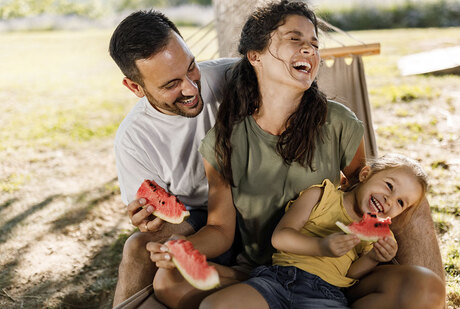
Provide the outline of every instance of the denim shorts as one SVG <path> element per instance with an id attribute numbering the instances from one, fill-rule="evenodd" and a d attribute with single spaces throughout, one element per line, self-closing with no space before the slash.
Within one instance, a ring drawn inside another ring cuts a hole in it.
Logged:
<path id="1" fill-rule="evenodd" d="M 259 266 L 252 271 L 250 279 L 244 282 L 257 290 L 265 299 L 271 309 L 290 308 L 347 308 L 347 300 L 341 289 L 326 282 L 316 275 L 311 274 L 293 266 L 282 266 L 274 265 L 272 266 Z"/>
<path id="2" fill-rule="evenodd" d="M 236 258 L 238 254 L 242 251 L 242 243 L 238 227 L 236 227 L 235 236 L 234 241 L 231 248 L 227 251 L 221 255 L 215 258 L 209 259 L 207 260 L 221 265 L 230 266 L 236 265 Z M 206 225 L 207 221 L 207 209 L 189 209 L 190 215 L 185 221 L 190 224 L 195 231 L 196 232 Z"/>

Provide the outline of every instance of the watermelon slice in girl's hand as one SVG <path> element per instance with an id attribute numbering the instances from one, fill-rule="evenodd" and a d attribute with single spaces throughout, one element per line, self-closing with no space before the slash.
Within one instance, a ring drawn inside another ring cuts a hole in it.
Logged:
<path id="1" fill-rule="evenodd" d="M 153 206 L 154 210 L 152 214 L 158 217 L 165 221 L 176 224 L 180 223 L 191 214 L 186 210 L 185 206 L 178 198 L 171 194 L 166 191 L 161 187 L 153 180 L 144 180 L 137 192 L 137 199 L 142 198 L 146 198 L 146 206 L 149 205 Z"/>
<path id="2" fill-rule="evenodd" d="M 393 237 L 389 227 L 392 218 L 388 217 L 384 219 L 378 218 L 376 214 L 372 213 L 366 213 L 360 222 L 353 222 L 347 226 L 337 220 L 336 224 L 341 230 L 348 234 L 354 234 L 358 236 L 361 240 L 375 242 L 382 238 L 387 237 Z"/>
<path id="3" fill-rule="evenodd" d="M 178 240 L 171 240 L 165 243 L 172 255 L 172 260 L 175 265 L 184 278 L 194 287 L 201 290 L 209 290 L 219 286 L 220 282 L 218 273 L 214 266 L 208 265 L 205 255 L 201 254 L 198 250 L 195 249 L 190 241 L 180 239 Z"/>

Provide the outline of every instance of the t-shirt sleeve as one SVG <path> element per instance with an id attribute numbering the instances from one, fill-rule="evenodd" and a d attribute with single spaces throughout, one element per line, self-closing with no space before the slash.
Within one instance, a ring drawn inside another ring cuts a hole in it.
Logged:
<path id="1" fill-rule="evenodd" d="M 363 124 L 350 109 L 339 103 L 334 103 L 333 108 L 335 111 L 331 117 L 331 121 L 337 123 L 336 129 L 339 130 L 338 134 L 340 137 L 340 169 L 342 170 L 349 165 L 354 157 L 362 139 L 363 138 L 364 130 Z"/>
<path id="2" fill-rule="evenodd" d="M 139 187 L 145 179 L 154 179 L 159 185 L 163 186 L 162 180 L 160 181 L 157 173 L 152 168 L 147 166 L 138 155 L 139 149 L 137 151 L 126 142 L 119 142 L 115 144 L 115 152 L 118 180 L 120 188 L 121 196 L 123 202 L 126 206 L 132 201 L 136 199 L 136 194 Z"/>
<path id="3" fill-rule="evenodd" d="M 234 64 L 239 58 L 221 58 L 219 59 L 206 61 L 198 63 L 201 71 L 202 96 L 205 101 L 214 101 L 221 102 L 222 100 L 224 88 L 231 69 Z"/>
<path id="4" fill-rule="evenodd" d="M 201 144 L 199 148 L 199 151 L 204 159 L 206 159 L 218 172 L 219 170 L 218 165 L 215 154 L 215 145 L 216 141 L 215 128 L 212 128 L 212 129 L 208 131 L 205 137 L 201 142 Z"/>

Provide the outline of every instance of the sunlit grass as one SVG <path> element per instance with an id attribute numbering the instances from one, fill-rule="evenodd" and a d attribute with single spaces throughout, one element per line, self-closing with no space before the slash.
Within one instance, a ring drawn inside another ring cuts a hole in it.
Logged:
<path id="1" fill-rule="evenodd" d="M 108 51 L 108 43 L 110 35 L 109 31 L 85 31 L 81 32 L 49 32 L 4 34 L 0 38 L 0 53 L 2 57 L 0 64 L 0 70 L 8 73 L 0 75 L 0 89 L 3 110 L 0 122 L 2 129 L 0 136 L 0 149 L 28 146 L 67 147 L 92 139 L 113 136 L 122 118 L 135 101 L 135 97 L 121 85 L 122 75 L 110 57 Z"/>

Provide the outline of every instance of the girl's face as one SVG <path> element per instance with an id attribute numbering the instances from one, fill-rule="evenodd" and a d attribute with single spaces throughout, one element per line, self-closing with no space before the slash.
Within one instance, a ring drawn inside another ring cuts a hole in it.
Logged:
<path id="1" fill-rule="evenodd" d="M 422 186 L 417 180 L 409 168 L 403 167 L 392 168 L 381 171 L 374 174 L 370 173 L 370 168 L 367 166 L 363 168 L 360 174 L 361 185 L 357 188 L 356 199 L 359 208 L 363 213 L 370 212 L 376 212 L 377 216 L 382 218 L 389 217 L 394 218 L 410 207 L 414 206 L 419 200 L 423 193 Z"/>
<path id="2" fill-rule="evenodd" d="M 319 44 L 315 28 L 312 22 L 304 16 L 296 15 L 290 15 L 285 18 L 285 23 L 278 27 L 271 35 L 271 39 L 268 47 L 263 52 L 257 53 L 260 61 L 258 71 L 256 66 L 256 70 L 259 74 L 259 78 L 267 78 L 276 81 L 277 84 L 288 84 L 304 91 L 308 89 L 317 76 L 320 61 L 319 48 Z"/>

